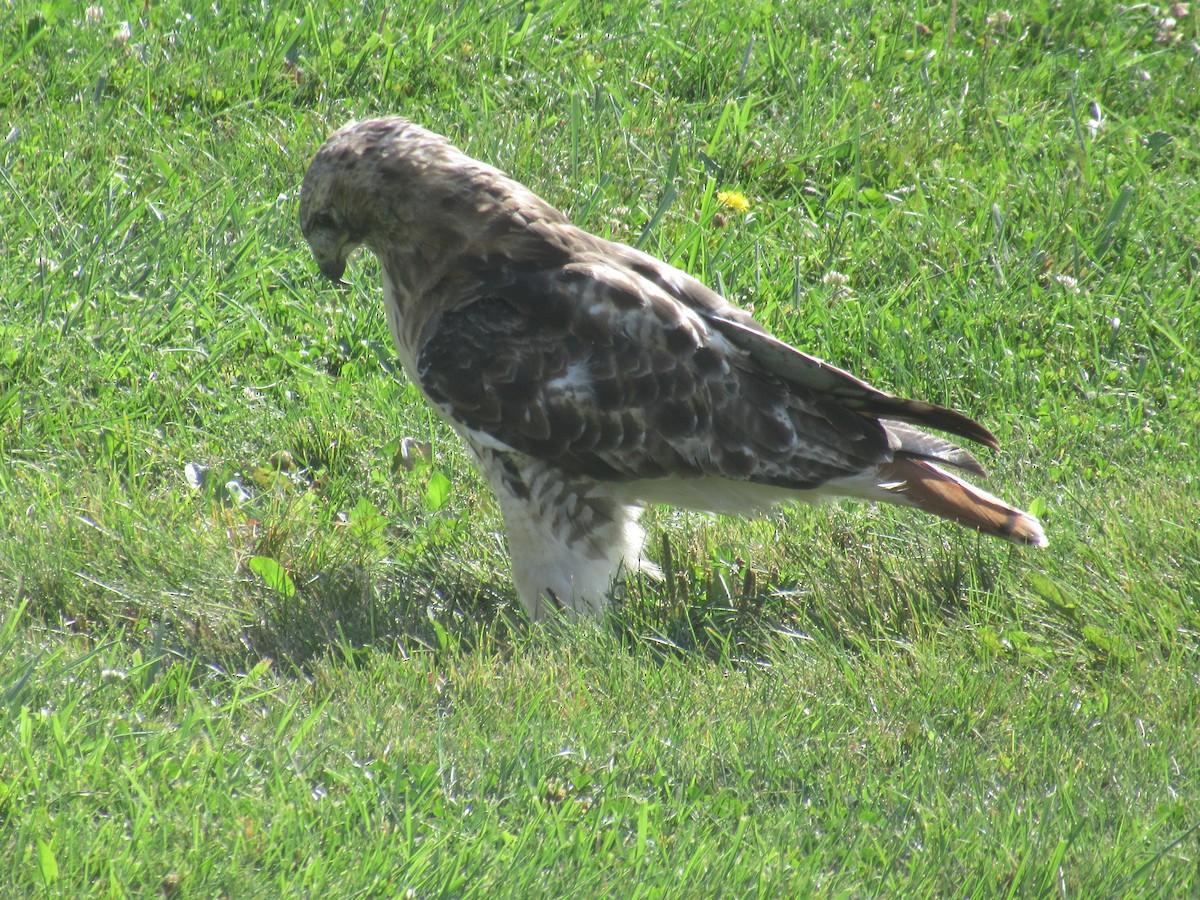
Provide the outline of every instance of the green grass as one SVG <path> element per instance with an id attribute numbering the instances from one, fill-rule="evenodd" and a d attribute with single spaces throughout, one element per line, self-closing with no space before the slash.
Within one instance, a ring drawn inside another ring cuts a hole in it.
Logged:
<path id="1" fill-rule="evenodd" d="M 87 20 L 80 4 L 15 2 L 0 20 L 0 287 L 0 852 L 0 894 L 41 896 L 782 896 L 1189 896 L 1200 889 L 1200 490 L 1196 464 L 1200 414 L 1200 16 L 1109 3 L 1011 4 L 1006 11 L 963 1 L 951 36 L 947 4 L 599 3 L 388 5 L 367 0 L 342 13 L 303 3 L 137 4 Z M 781 336 L 894 391 L 953 405 L 979 417 L 1002 438 L 989 487 L 1044 517 L 1052 547 L 1028 553 L 899 511 L 844 505 L 743 521 L 650 510 L 650 550 L 674 574 L 666 585 L 632 580 L 604 625 L 533 635 L 517 623 L 496 507 L 457 445 L 394 365 L 371 259 L 358 260 L 345 293 L 321 285 L 296 226 L 297 185 L 319 141 L 349 118 L 404 112 L 520 178 L 593 231 L 644 247 L 734 296 Z M 402 465 L 404 438 L 431 442 L 432 460 Z M 724 208 L 717 191 L 743 192 L 749 211 Z"/>

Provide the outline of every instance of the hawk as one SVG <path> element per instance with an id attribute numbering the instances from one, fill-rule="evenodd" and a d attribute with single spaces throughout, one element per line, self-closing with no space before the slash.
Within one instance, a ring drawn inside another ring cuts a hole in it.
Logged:
<path id="1" fill-rule="evenodd" d="M 852 375 L 775 339 L 751 316 L 682 271 L 631 247 L 589 234 L 521 183 L 402 117 L 353 122 L 331 135 L 318 150 L 302 182 L 301 228 L 322 274 L 339 284 L 353 250 L 364 246 L 380 260 L 386 316 L 404 371 L 464 442 L 499 501 L 519 598 L 533 621 L 559 611 L 573 620 L 601 613 L 621 572 L 654 569 L 644 558 L 639 514 L 646 504 L 666 504 L 720 513 L 749 514 L 789 502 L 842 496 L 912 507 L 1018 544 L 1047 545 L 1039 520 L 946 470 L 985 474 L 971 453 L 922 429 L 933 428 L 995 449 L 998 441 L 987 429 L 957 411 L 884 393 Z"/>

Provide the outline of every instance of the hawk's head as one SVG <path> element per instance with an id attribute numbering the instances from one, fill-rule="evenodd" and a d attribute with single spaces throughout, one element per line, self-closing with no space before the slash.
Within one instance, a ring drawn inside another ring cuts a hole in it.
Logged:
<path id="1" fill-rule="evenodd" d="M 300 226 L 323 275 L 340 284 L 350 253 L 361 244 L 375 253 L 394 280 L 433 274 L 450 259 L 477 251 L 479 255 L 542 252 L 541 240 L 521 240 L 531 223 L 567 225 L 567 219 L 552 206 L 493 167 L 468 157 L 443 137 L 397 116 L 350 123 L 329 137 L 315 155 L 301 187 Z"/>
<path id="2" fill-rule="evenodd" d="M 300 219 L 302 231 L 324 276 L 340 284 L 350 252 L 364 244 L 378 253 L 384 238 L 393 243 L 419 221 L 421 175 L 454 150 L 445 139 L 398 116 L 351 123 L 330 136 L 320 148 L 307 171 L 301 190 Z"/>

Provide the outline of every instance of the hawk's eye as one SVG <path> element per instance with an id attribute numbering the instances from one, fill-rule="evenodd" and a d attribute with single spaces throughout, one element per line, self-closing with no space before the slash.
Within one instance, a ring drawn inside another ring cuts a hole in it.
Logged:
<path id="1" fill-rule="evenodd" d="M 310 222 L 310 231 L 335 231 L 340 229 L 337 221 L 331 213 L 327 211 L 321 211 L 314 216 Z"/>

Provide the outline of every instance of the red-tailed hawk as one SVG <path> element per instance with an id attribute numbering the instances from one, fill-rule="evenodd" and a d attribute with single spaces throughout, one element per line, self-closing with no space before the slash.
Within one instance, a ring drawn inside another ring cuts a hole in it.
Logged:
<path id="1" fill-rule="evenodd" d="M 630 247 L 586 233 L 529 189 L 402 117 L 355 122 L 334 133 L 319 149 L 303 181 L 301 227 L 323 275 L 339 283 L 351 252 L 363 245 L 380 259 L 386 315 L 404 370 L 433 406 L 461 436 L 500 502 L 519 597 L 534 621 L 557 609 L 572 618 L 600 613 L 620 572 L 647 568 L 638 517 L 643 505 L 659 503 L 724 513 L 750 513 L 788 502 L 840 496 L 911 506 L 1019 544 L 1046 545 L 1038 520 L 942 469 L 943 465 L 982 476 L 983 469 L 970 453 L 917 427 L 933 428 L 996 448 L 991 432 L 955 410 L 889 395 L 770 336 L 752 317 L 683 272 Z"/>

